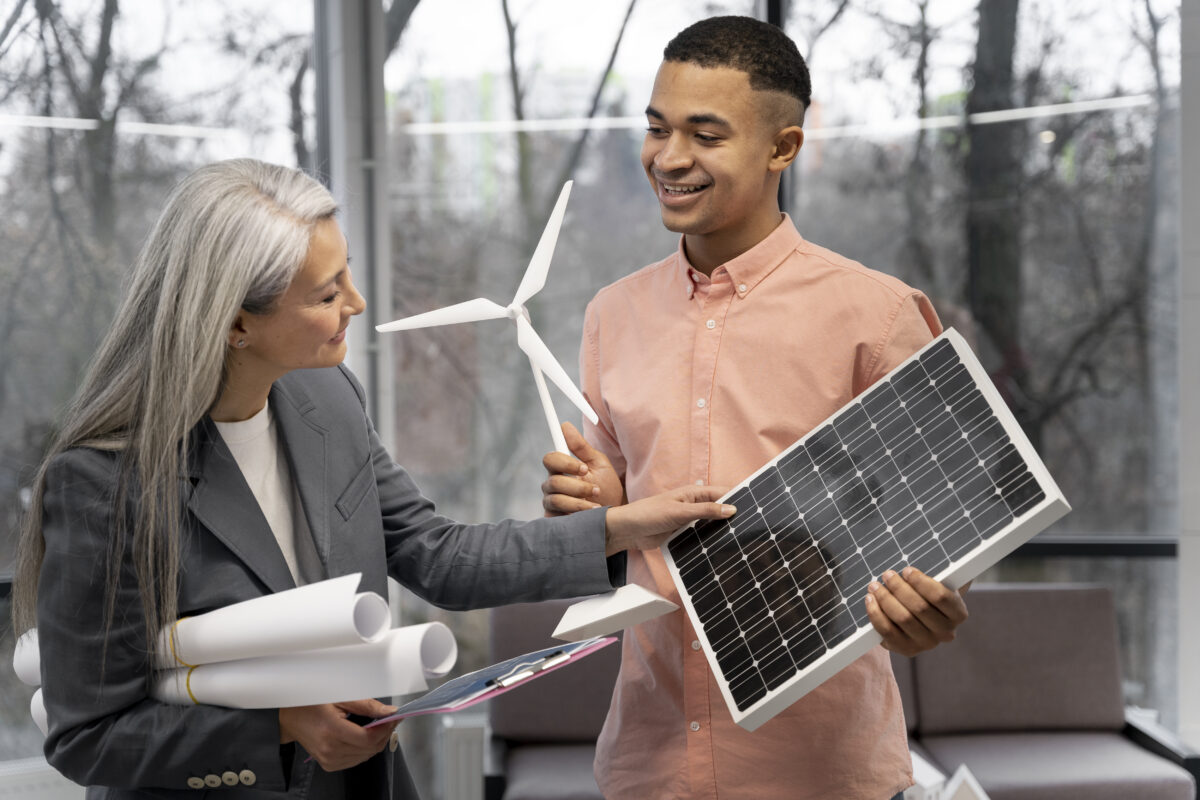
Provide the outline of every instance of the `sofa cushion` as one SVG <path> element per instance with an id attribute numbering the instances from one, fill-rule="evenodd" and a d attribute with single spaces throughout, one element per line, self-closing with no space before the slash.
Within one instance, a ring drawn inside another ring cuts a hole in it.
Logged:
<path id="1" fill-rule="evenodd" d="M 539 679 L 526 687 L 518 688 L 489 702 L 489 718 L 493 735 L 512 741 L 541 742 L 595 742 L 607 713 L 620 662 L 620 643 L 615 643 Z M 491 611 L 490 656 L 492 663 L 557 644 L 564 644 L 550 636 L 567 607 L 573 600 L 513 605 Z M 563 708 L 570 708 L 570 713 L 562 713 Z"/>
<path id="2" fill-rule="evenodd" d="M 1191 776 L 1180 767 L 1140 748 L 1119 734 L 1111 732 L 1039 732 L 1023 733 L 971 734 L 923 737 L 921 743 L 948 775 L 960 765 L 965 763 L 992 800 L 1194 800 L 1196 790 Z"/>
<path id="3" fill-rule="evenodd" d="M 975 587 L 966 596 L 969 618 L 959 629 L 956 640 L 922 654 L 914 660 L 916 702 L 919 707 L 919 736 L 977 731 L 1082 730 L 1119 730 L 1124 723 L 1115 617 L 1111 593 L 1107 588 L 1081 585 L 1007 584 Z"/>
<path id="4" fill-rule="evenodd" d="M 505 763 L 506 785 L 502 800 L 603 800 L 603 796 L 596 784 L 593 774 L 594 746 L 581 744 L 575 745 L 523 745 L 509 749 Z"/>

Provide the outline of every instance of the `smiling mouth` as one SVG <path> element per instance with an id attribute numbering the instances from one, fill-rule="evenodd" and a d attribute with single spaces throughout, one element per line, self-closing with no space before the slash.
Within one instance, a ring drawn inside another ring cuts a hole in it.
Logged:
<path id="1" fill-rule="evenodd" d="M 669 183 L 660 179 L 659 185 L 663 193 L 669 196 L 676 197 L 682 197 L 693 194 L 708 188 L 709 184 L 698 185 L 678 184 Z"/>

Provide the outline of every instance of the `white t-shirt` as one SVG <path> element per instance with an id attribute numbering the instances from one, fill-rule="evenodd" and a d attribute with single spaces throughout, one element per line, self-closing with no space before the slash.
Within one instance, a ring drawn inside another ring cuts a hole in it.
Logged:
<path id="1" fill-rule="evenodd" d="M 222 438 L 228 446 L 267 520 L 297 586 L 304 585 L 297 555 L 297 537 L 303 536 L 311 540 L 311 533 L 292 478 L 286 456 L 282 452 L 276 424 L 268 404 L 259 412 L 247 420 L 235 422 L 215 422 Z"/>

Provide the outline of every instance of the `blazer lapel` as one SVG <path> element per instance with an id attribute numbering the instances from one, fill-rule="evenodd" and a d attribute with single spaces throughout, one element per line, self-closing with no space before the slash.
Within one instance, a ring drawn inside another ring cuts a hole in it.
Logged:
<path id="1" fill-rule="evenodd" d="M 331 544 L 329 516 L 333 503 L 327 481 L 327 431 L 319 408 L 310 398 L 297 380 L 284 387 L 277 382 L 271 391 L 270 400 L 292 474 L 320 561 L 328 573 Z"/>
<path id="2" fill-rule="evenodd" d="M 192 514 L 250 569 L 273 593 L 293 588 L 295 584 L 279 546 L 259 505 L 235 460 L 210 419 L 205 417 L 195 430 L 189 473 L 194 485 L 187 505 Z"/>

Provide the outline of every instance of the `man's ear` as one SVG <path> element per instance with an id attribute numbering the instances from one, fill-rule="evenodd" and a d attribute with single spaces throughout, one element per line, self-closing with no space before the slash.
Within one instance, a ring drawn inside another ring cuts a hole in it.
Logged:
<path id="1" fill-rule="evenodd" d="M 797 157 L 803 144 L 804 138 L 804 130 L 798 126 L 789 126 L 777 132 L 774 142 L 774 148 L 768 169 L 775 172 L 780 172 L 789 167 Z"/>

